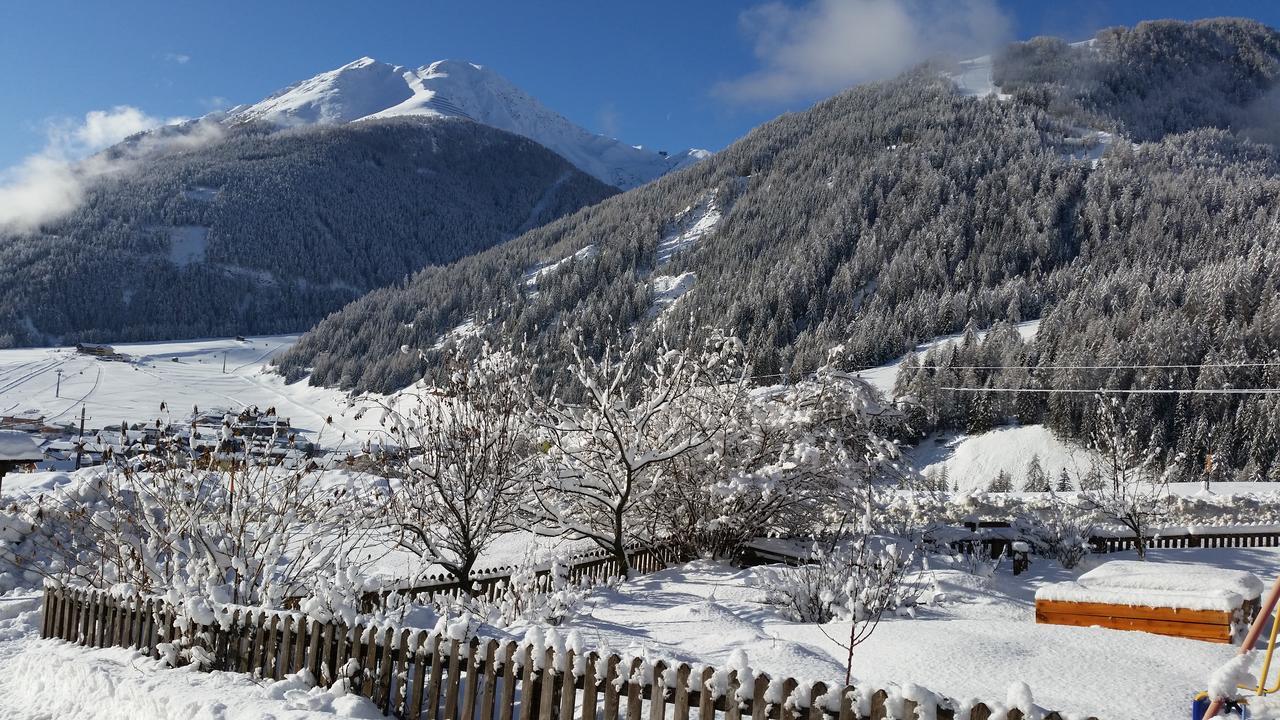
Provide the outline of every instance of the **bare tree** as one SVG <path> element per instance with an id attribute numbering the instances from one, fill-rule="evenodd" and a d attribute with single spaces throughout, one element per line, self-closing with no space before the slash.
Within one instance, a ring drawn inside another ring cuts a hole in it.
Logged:
<path id="1" fill-rule="evenodd" d="M 477 560 L 499 535 L 518 527 L 535 469 L 531 428 L 526 420 L 527 378 L 514 354 L 496 351 L 486 345 L 473 357 L 456 348 L 424 391 L 399 395 L 384 404 L 385 424 L 398 448 L 384 456 L 379 469 L 389 479 L 387 500 L 374 510 L 392 532 L 395 543 L 419 556 L 424 564 L 439 564 L 468 589 Z"/>
<path id="2" fill-rule="evenodd" d="M 646 500 L 660 484 L 670 480 L 672 462 L 712 441 L 719 422 L 709 387 L 725 380 L 736 380 L 742 371 L 740 345 L 735 341 L 714 337 L 699 351 L 679 351 L 663 345 L 650 352 L 636 340 L 625 342 L 615 336 L 598 359 L 585 356 L 579 342 L 574 349 L 574 361 L 568 368 L 569 390 L 535 402 L 534 419 L 547 443 L 546 469 L 536 489 L 542 527 L 568 536 L 588 539 L 610 552 L 624 573 L 630 570 L 626 552 L 628 542 L 652 538 L 655 527 L 645 517 Z"/>
<path id="3" fill-rule="evenodd" d="M 1122 403 L 1115 397 L 1100 396 L 1096 411 L 1096 418 L 1091 444 L 1097 455 L 1090 475 L 1097 477 L 1097 481 L 1081 482 L 1080 502 L 1083 508 L 1094 511 L 1104 518 L 1121 525 L 1135 535 L 1135 548 L 1139 558 L 1145 559 L 1148 530 L 1152 522 L 1163 515 L 1162 502 L 1168 493 L 1169 471 L 1159 466 L 1166 454 L 1153 434 L 1145 437 L 1140 435 Z"/>

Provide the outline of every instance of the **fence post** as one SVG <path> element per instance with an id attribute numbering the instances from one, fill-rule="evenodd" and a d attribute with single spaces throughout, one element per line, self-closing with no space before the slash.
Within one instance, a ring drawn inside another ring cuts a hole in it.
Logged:
<path id="1" fill-rule="evenodd" d="M 417 636 L 411 691 L 409 695 L 409 706 L 405 712 L 405 716 L 411 720 L 418 720 L 421 716 L 423 692 L 431 649 L 427 646 L 429 641 L 432 645 L 437 641 L 424 631 L 420 631 Z"/>
<path id="2" fill-rule="evenodd" d="M 479 656 L 481 645 L 478 639 L 474 638 L 467 642 L 465 655 L 466 663 L 466 685 L 463 695 L 463 704 L 460 717 L 464 720 L 474 720 L 476 703 L 476 696 L 478 692 L 481 673 L 482 662 Z"/>
<path id="3" fill-rule="evenodd" d="M 606 661 L 606 672 L 604 690 L 603 720 L 618 720 L 619 692 L 617 683 L 621 658 L 615 654 L 611 654 Z"/>
<path id="4" fill-rule="evenodd" d="M 824 682 L 815 682 L 812 686 L 810 692 L 810 697 L 809 720 L 824 720 L 825 716 L 825 711 L 821 704 L 821 698 L 826 694 L 828 689 Z M 904 712 L 904 717 L 915 717 L 914 707 L 908 707 Z"/>
<path id="5" fill-rule="evenodd" d="M 514 696 L 516 681 L 515 661 L 518 645 L 514 642 L 507 642 L 504 652 L 503 677 L 503 691 L 499 711 L 499 720 L 512 720 L 514 709 Z"/>
<path id="6" fill-rule="evenodd" d="M 481 700 L 479 706 L 479 720 L 493 720 L 494 703 L 496 692 L 496 685 L 498 677 L 497 669 L 500 662 L 498 656 L 501 646 L 496 640 L 489 640 L 485 646 L 483 665 L 483 688 Z"/>

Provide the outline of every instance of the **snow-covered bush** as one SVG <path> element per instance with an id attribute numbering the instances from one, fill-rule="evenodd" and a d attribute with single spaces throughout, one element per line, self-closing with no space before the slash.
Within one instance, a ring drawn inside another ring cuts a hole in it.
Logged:
<path id="1" fill-rule="evenodd" d="M 444 615 L 465 613 L 495 627 L 559 625 L 580 608 L 592 588 L 586 579 L 576 583 L 570 580 L 570 565 L 564 556 L 557 554 L 545 559 L 531 549 L 507 581 L 502 583 L 492 600 L 485 597 L 451 596 L 437 600 L 438 610 Z"/>
<path id="2" fill-rule="evenodd" d="M 376 593 L 383 587 L 380 580 L 366 575 L 359 566 L 339 559 L 335 563 L 332 574 L 317 575 L 309 592 L 299 601 L 299 610 L 312 619 L 322 623 L 340 621 L 353 628 L 362 614 L 366 609 L 365 597 L 371 593 Z"/>
<path id="3" fill-rule="evenodd" d="M 349 476 L 345 486 L 317 473 L 257 465 L 245 461 L 204 465 L 167 459 L 150 472 L 118 467 L 95 468 L 78 473 L 63 487 L 19 502 L 4 524 L 31 528 L 18 542 L 4 542 L 0 557 L 22 571 L 24 582 L 34 575 L 69 583 L 107 589 L 123 585 L 135 592 L 163 594 L 175 588 L 193 588 L 192 573 L 199 575 L 201 587 L 212 581 L 225 591 L 227 602 L 276 607 L 285 596 L 302 594 L 310 585 L 310 580 L 362 542 L 363 528 L 340 509 L 356 490 Z"/>
<path id="4" fill-rule="evenodd" d="M 914 588 L 906 581 L 913 559 L 912 552 L 894 543 L 874 538 L 855 537 L 835 544 L 816 544 L 809 557 L 809 563 L 762 571 L 768 602 L 779 606 L 793 619 L 800 622 L 825 623 L 833 621 L 876 622 L 884 612 L 914 604 Z"/>
<path id="5" fill-rule="evenodd" d="M 767 601 L 782 607 L 793 619 L 803 622 L 824 623 L 835 621 L 848 622 L 850 626 L 847 642 L 835 641 L 847 650 L 846 685 L 851 678 L 854 648 L 870 637 L 886 612 L 912 611 L 920 591 L 909 579 L 915 559 L 914 549 L 868 534 L 865 526 L 843 534 L 828 543 L 815 545 L 808 564 L 775 569 L 763 575 Z"/>
<path id="6" fill-rule="evenodd" d="M 1013 524 L 1020 536 L 1029 542 L 1037 555 L 1057 560 L 1065 569 L 1075 568 L 1091 551 L 1089 540 L 1095 529 L 1092 514 L 1063 499 L 1053 497 L 1051 502 L 1042 512 L 1030 513 L 1017 517 Z"/>

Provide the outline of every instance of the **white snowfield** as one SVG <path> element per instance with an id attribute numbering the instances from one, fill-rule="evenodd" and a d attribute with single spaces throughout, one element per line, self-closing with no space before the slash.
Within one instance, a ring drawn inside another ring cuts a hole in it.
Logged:
<path id="1" fill-rule="evenodd" d="M 1036 600 L 1090 603 L 1230 612 L 1241 607 L 1247 601 L 1259 599 L 1264 587 L 1263 582 L 1251 572 L 1188 563 L 1127 561 L 1119 560 L 1105 563 L 1082 575 L 1077 580 L 1046 585 L 1036 590 Z"/>
<path id="2" fill-rule="evenodd" d="M 379 412 L 362 410 L 366 405 L 338 390 L 311 387 L 304 381 L 286 386 L 282 377 L 269 371 L 270 358 L 296 341 L 297 336 L 251 337 L 242 342 L 234 339 L 201 340 L 113 345 L 129 362 L 105 361 L 77 353 L 73 348 L 39 348 L 0 350 L 0 416 L 43 417 L 46 425 L 77 423 L 83 407 L 88 428 L 118 427 L 121 422 L 144 423 L 165 418 L 182 423 L 195 408 L 239 411 L 243 407 L 275 408 L 279 417 L 288 418 L 307 440 L 319 440 L 323 447 L 357 448 L 371 437 L 380 437 Z M 168 413 L 160 410 L 164 402 Z"/>
<path id="3" fill-rule="evenodd" d="M 927 437 L 907 452 L 908 463 L 919 472 L 937 476 L 945 467 L 948 480 L 962 491 L 984 491 L 1000 472 L 1007 472 L 1013 480 L 1015 489 L 1020 489 L 1030 462 L 1036 457 L 1050 480 L 1056 482 L 1064 469 L 1076 484 L 1091 469 L 1095 456 L 1093 452 L 1070 441 L 1057 437 L 1048 427 L 1037 425 L 1000 427 L 982 434 L 945 433 Z"/>
<path id="4" fill-rule="evenodd" d="M 408 116 L 461 117 L 529 138 L 555 151 L 579 169 L 625 191 L 711 156 L 709 150 L 691 149 L 666 155 L 626 144 L 612 138 L 590 132 L 548 108 L 488 68 L 467 62 L 442 60 L 414 69 L 393 65 L 366 57 L 296 84 L 256 104 L 236 107 L 221 116 L 233 122 L 257 120 L 286 126 L 308 124 L 338 124 L 362 120 Z"/>
<path id="5" fill-rule="evenodd" d="M 1050 561 L 1037 559 L 1030 574 L 1014 578 L 1005 567 L 988 583 L 950 568 L 929 571 L 922 581 L 938 593 L 937 602 L 920 609 L 917 617 L 888 617 L 854 653 L 855 684 L 873 688 L 910 684 L 965 702 L 1005 703 L 1013 683 L 1027 682 L 1036 705 L 1072 716 L 1156 720 L 1184 717 L 1192 696 L 1203 687 L 1211 672 L 1235 654 L 1235 647 L 1136 632 L 1035 624 L 1034 598 L 1037 587 L 1074 577 Z M 756 585 L 762 568 L 740 570 L 711 563 L 694 563 L 630 581 L 616 590 L 602 590 L 582 614 L 559 631 L 578 630 L 593 643 L 605 640 L 614 651 L 723 667 L 737 650 L 745 652 L 750 668 L 778 677 L 793 676 L 804 684 L 819 680 L 829 683 L 843 680 L 845 651 L 837 642 L 848 634 L 849 624 L 837 621 L 822 626 L 792 622 L 765 601 L 765 591 Z M 1151 551 L 1153 561 L 1188 561 L 1273 575 L 1280 564 L 1280 549 L 1216 549 Z"/>

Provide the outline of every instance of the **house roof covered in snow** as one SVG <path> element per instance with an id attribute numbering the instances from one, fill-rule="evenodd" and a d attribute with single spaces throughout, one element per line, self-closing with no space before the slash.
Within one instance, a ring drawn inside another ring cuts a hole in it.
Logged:
<path id="1" fill-rule="evenodd" d="M 0 462 L 35 462 L 43 459 L 43 454 L 32 436 L 23 432 L 12 430 L 0 430 Z"/>

